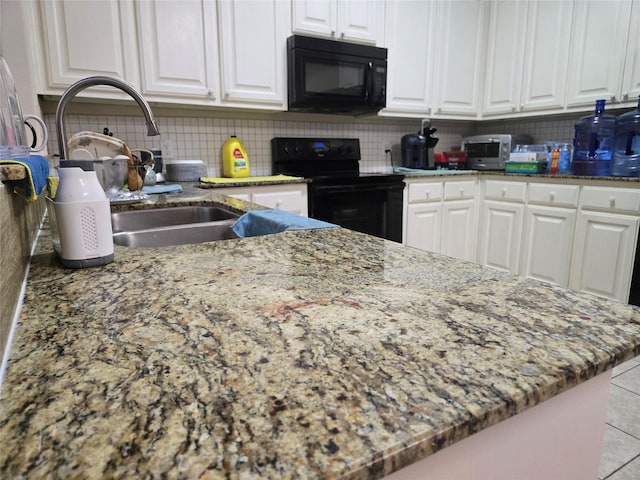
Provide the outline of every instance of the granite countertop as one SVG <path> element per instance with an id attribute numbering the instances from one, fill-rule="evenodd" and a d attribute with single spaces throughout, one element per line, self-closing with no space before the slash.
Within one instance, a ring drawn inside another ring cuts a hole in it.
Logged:
<path id="1" fill-rule="evenodd" d="M 11 348 L 10 361 L 0 396 L 0 475 L 4 477 L 121 478 L 378 478 L 552 397 L 640 353 L 640 312 L 633 307 L 573 292 L 340 228 L 287 232 L 262 237 L 153 249 L 116 247 L 115 262 L 99 268 L 67 271 L 56 261 L 48 235 L 41 236 L 31 264 L 23 306 Z M 238 209 L 248 208 L 232 198 L 208 195 L 181 199 L 186 202 L 219 202 Z M 176 203 L 169 197 L 139 206 Z"/>

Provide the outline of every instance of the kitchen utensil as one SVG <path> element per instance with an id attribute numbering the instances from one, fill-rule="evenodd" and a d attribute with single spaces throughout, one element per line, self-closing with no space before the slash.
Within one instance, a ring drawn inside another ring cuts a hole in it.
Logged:
<path id="1" fill-rule="evenodd" d="M 70 137 L 67 144 L 67 149 L 70 153 L 78 149 L 82 149 L 88 151 L 94 159 L 105 157 L 114 157 L 125 154 L 125 143 L 120 139 L 110 136 L 88 131 L 81 131 Z"/>
<path id="2" fill-rule="evenodd" d="M 99 182 L 95 171 L 83 171 L 80 167 L 58 168 L 59 182 L 54 200 L 48 199 L 52 218 L 52 232 L 54 248 L 63 265 L 69 268 L 82 268 L 110 263 L 114 257 L 114 251 L 110 213 L 110 204 Z"/>

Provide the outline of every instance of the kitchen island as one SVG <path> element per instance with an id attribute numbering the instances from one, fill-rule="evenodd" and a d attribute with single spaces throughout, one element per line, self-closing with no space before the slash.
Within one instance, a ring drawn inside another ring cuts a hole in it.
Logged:
<path id="1" fill-rule="evenodd" d="M 0 395 L 0 477 L 155 478 L 378 478 L 442 453 L 492 426 L 502 424 L 599 378 L 616 365 L 640 353 L 640 312 L 635 308 L 545 284 L 337 227 L 191 245 L 150 249 L 116 247 L 114 263 L 101 267 L 75 271 L 62 268 L 53 254 L 50 237 L 44 231 L 32 260 L 23 307 L 11 348 L 10 361 Z M 239 211 L 250 207 L 244 202 L 208 192 L 182 202 L 222 203 Z M 174 203 L 167 195 L 135 208 Z"/>

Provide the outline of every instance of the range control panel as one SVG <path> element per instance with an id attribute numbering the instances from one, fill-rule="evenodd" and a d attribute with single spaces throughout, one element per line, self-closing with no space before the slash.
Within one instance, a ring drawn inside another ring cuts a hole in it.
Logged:
<path id="1" fill-rule="evenodd" d="M 292 161 L 310 161 L 326 159 L 331 160 L 360 160 L 360 150 L 359 139 L 294 138 L 288 138 L 276 137 L 271 140 L 273 162 Z"/>

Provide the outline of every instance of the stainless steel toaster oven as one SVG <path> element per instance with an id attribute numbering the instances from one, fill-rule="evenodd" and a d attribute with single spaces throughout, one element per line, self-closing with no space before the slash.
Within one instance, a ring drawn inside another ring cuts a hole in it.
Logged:
<path id="1" fill-rule="evenodd" d="M 530 136 L 526 135 L 494 134 L 489 135 L 480 135 L 463 138 L 461 149 L 466 153 L 467 165 L 467 169 L 478 170 L 505 170 L 505 163 L 509 158 L 511 152 L 517 145 L 530 144 L 532 140 Z"/>

